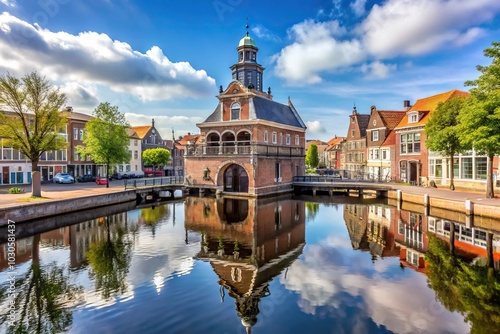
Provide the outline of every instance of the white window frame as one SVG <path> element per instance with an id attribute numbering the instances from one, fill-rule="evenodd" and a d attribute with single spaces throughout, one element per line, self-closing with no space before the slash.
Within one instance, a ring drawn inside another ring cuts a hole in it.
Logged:
<path id="1" fill-rule="evenodd" d="M 277 132 L 273 132 L 272 135 L 272 142 L 273 144 L 277 144 Z"/>
<path id="2" fill-rule="evenodd" d="M 290 134 L 286 134 L 286 145 L 290 145 L 291 143 L 291 138 Z"/>
<path id="3" fill-rule="evenodd" d="M 266 129 L 264 132 L 264 142 L 267 143 L 268 143 L 268 132 Z"/>
<path id="4" fill-rule="evenodd" d="M 374 130 L 373 132 L 372 130 L 372 141 L 378 141 L 379 139 L 379 132 L 378 130 Z"/>
<path id="5" fill-rule="evenodd" d="M 298 145 L 296 146 L 300 145 L 300 140 L 299 135 L 296 135 L 295 138 L 295 145 Z"/>

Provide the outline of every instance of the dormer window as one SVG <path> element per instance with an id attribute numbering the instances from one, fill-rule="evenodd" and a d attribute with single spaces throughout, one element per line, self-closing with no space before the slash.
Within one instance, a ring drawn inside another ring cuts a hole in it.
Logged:
<path id="1" fill-rule="evenodd" d="M 413 112 L 408 114 L 408 123 L 417 123 L 418 121 L 418 112 Z"/>
<path id="2" fill-rule="evenodd" d="M 240 118 L 240 112 L 241 108 L 240 103 L 236 102 L 231 105 L 231 120 L 239 120 Z"/>

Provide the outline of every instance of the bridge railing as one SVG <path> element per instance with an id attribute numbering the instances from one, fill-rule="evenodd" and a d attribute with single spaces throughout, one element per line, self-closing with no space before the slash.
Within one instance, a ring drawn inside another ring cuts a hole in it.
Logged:
<path id="1" fill-rule="evenodd" d="M 124 180 L 125 189 L 134 189 L 140 187 L 160 186 L 167 185 L 179 185 L 184 184 L 184 176 L 169 176 L 167 177 L 148 178 L 134 179 L 128 179 Z"/>
<path id="2" fill-rule="evenodd" d="M 360 172 L 353 173 L 349 171 L 343 171 L 339 170 L 331 175 L 317 175 L 293 176 L 293 182 L 321 182 L 325 183 L 338 182 L 361 182 L 368 183 L 386 183 L 391 180 L 383 179 L 381 180 L 379 177 L 365 173 L 358 173 Z"/>

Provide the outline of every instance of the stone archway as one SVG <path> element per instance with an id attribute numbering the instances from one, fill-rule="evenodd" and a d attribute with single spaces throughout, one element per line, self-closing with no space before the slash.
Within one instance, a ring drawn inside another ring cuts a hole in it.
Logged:
<path id="1" fill-rule="evenodd" d="M 249 184 L 248 175 L 246 171 L 242 166 L 235 164 L 230 164 L 224 172 L 224 192 L 243 192 L 247 193 Z"/>

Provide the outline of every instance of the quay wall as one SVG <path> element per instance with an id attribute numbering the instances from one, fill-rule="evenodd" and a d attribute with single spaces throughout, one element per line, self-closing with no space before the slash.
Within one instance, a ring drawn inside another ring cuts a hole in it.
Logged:
<path id="1" fill-rule="evenodd" d="M 397 201 L 401 200 L 402 204 L 407 203 L 411 203 L 423 206 L 424 208 L 427 204 L 431 211 L 444 210 L 450 212 L 462 213 L 466 215 L 472 215 L 476 217 L 500 218 L 500 206 L 491 206 L 472 201 L 468 205 L 467 201 L 452 200 L 428 196 L 428 204 L 426 202 L 425 195 L 411 194 L 401 192 L 401 199 L 398 199 L 398 194 L 397 190 L 391 190 L 387 192 L 387 196 L 390 201 L 395 201 L 395 205 L 397 206 Z"/>
<path id="2" fill-rule="evenodd" d="M 6 208 L 5 210 L 0 211 L 0 227 L 8 225 L 8 219 L 17 223 L 27 221 L 53 216 L 59 215 L 72 212 L 127 202 L 136 200 L 136 190 L 127 190 L 110 193 L 97 195 L 78 197 L 70 199 L 54 200 L 42 200 L 37 203 L 28 203 Z"/>

